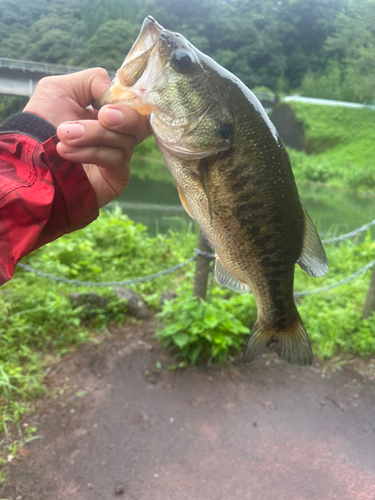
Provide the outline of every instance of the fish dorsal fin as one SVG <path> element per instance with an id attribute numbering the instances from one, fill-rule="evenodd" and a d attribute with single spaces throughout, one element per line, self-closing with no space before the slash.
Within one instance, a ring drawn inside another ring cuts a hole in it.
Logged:
<path id="1" fill-rule="evenodd" d="M 303 209 L 304 213 L 304 235 L 301 254 L 297 262 L 305 272 L 314 277 L 320 277 L 326 274 L 328 267 L 328 262 L 326 254 L 318 234 L 314 225 L 305 209 Z"/>
<path id="2" fill-rule="evenodd" d="M 185 195 L 180 187 L 177 184 L 177 188 L 180 200 L 183 207 L 189 216 L 194 220 L 195 220 L 193 216 L 189 205 L 186 199 Z"/>
<path id="3" fill-rule="evenodd" d="M 236 277 L 227 270 L 216 255 L 215 268 L 215 277 L 218 283 L 234 291 L 242 294 L 246 294 L 250 292 L 250 287 L 246 284 L 237 279 Z"/>

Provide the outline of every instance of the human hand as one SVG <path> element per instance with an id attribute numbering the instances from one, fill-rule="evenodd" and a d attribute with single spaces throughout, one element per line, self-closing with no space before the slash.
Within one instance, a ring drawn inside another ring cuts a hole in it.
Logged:
<path id="1" fill-rule="evenodd" d="M 60 141 L 57 145 L 57 151 L 60 156 L 72 162 L 81 163 L 95 192 L 99 208 L 104 206 L 123 192 L 130 179 L 130 171 L 129 164 L 135 145 L 141 142 L 150 132 L 148 119 L 124 105 L 113 105 L 105 106 L 98 112 L 90 106 L 91 102 L 99 97 L 111 84 L 105 69 L 95 68 L 68 75 L 43 78 L 38 84 L 33 95 L 23 111 L 38 114 L 57 127 L 57 134 Z"/>

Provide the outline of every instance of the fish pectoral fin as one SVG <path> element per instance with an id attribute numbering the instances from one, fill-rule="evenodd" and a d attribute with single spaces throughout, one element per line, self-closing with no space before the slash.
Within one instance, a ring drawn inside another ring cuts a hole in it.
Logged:
<path id="1" fill-rule="evenodd" d="M 288 329 L 277 332 L 268 332 L 263 329 L 257 320 L 254 325 L 245 349 L 243 357 L 244 363 L 249 363 L 264 353 L 276 352 L 280 358 L 291 364 L 298 365 L 311 365 L 313 360 L 313 355 L 310 341 L 301 318 L 298 314 L 297 318 Z"/>
<path id="2" fill-rule="evenodd" d="M 207 181 L 207 173 L 205 169 L 203 169 L 202 172 L 202 179 L 201 181 L 202 187 L 206 195 L 207 199 L 209 215 L 210 215 L 210 223 L 212 226 L 212 209 L 211 202 L 209 194 L 208 186 Z"/>
<path id="3" fill-rule="evenodd" d="M 230 289 L 241 294 L 246 294 L 250 292 L 250 287 L 245 283 L 239 280 L 225 268 L 220 259 L 216 255 L 215 268 L 215 277 L 218 283 L 225 286 Z"/>
<path id="4" fill-rule="evenodd" d="M 326 274 L 328 270 L 328 262 L 326 254 L 316 229 L 313 223 L 305 209 L 303 209 L 304 213 L 304 235 L 301 254 L 297 262 L 299 265 L 305 272 L 314 277 L 320 277 Z"/>
<path id="5" fill-rule="evenodd" d="M 189 205 L 187 201 L 184 193 L 181 188 L 177 185 L 177 188 L 180 200 L 183 207 L 189 216 L 194 220 L 195 220 L 193 216 Z"/>

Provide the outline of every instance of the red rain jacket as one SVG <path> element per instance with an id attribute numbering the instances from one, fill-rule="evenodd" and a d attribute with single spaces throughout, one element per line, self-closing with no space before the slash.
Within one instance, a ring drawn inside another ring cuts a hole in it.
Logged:
<path id="1" fill-rule="evenodd" d="M 29 113 L 21 113 L 12 116 L 0 125 L 0 286 L 13 276 L 17 262 L 28 253 L 65 234 L 84 227 L 97 218 L 98 210 L 95 194 L 82 166 L 63 159 L 56 152 L 57 137 L 55 127 L 37 115 Z"/>

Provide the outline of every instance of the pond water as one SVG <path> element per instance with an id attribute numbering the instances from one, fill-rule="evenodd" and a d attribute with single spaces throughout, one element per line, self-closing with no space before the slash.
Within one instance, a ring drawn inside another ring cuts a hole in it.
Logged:
<path id="1" fill-rule="evenodd" d="M 304 205 L 315 224 L 320 235 L 324 238 L 341 234 L 355 229 L 375 219 L 375 197 L 364 197 L 352 192 L 344 192 L 336 189 L 321 187 L 314 187 L 306 184 L 298 186 L 300 195 Z M 149 229 L 150 233 L 164 232 L 171 228 L 178 229 L 193 222 L 181 206 L 175 185 L 171 183 L 140 178 L 133 176 L 129 185 L 119 202 L 123 207 L 124 211 L 132 220 L 145 224 Z"/>

